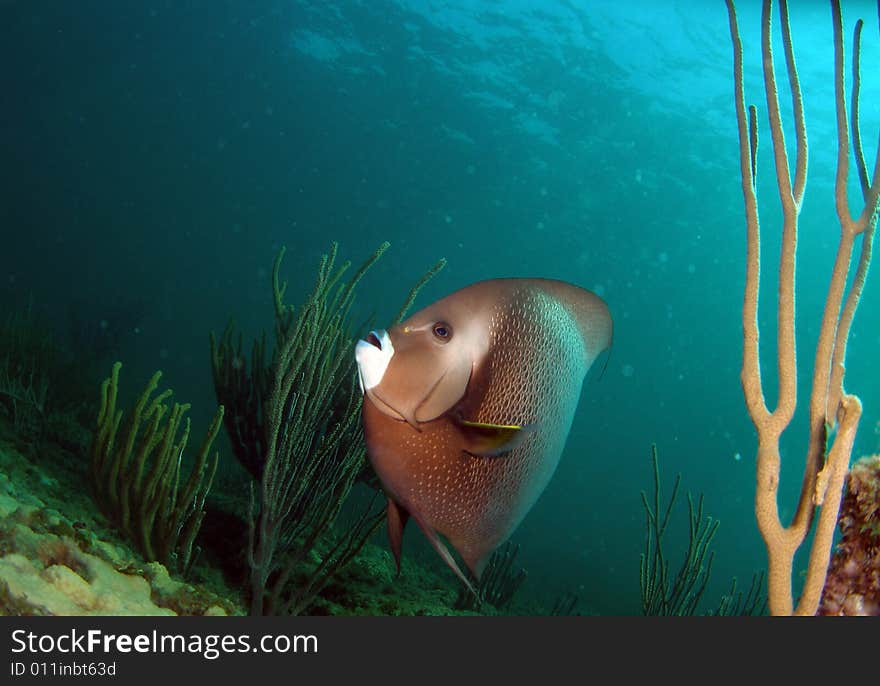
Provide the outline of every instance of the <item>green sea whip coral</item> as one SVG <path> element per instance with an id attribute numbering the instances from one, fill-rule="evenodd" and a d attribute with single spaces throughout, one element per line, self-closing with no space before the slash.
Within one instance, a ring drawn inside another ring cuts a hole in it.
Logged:
<path id="1" fill-rule="evenodd" d="M 191 405 L 174 403 L 171 409 L 165 402 L 173 392 L 168 389 L 153 397 L 162 374 L 158 371 L 153 375 L 128 417 L 124 430 L 119 432 L 123 412 L 117 409 L 118 381 L 121 363 L 115 362 L 110 376 L 101 384 L 101 402 L 95 435 L 92 443 L 90 476 L 95 498 L 100 508 L 138 548 L 147 561 L 158 561 L 186 575 L 195 559 L 193 545 L 205 515 L 204 504 L 217 468 L 219 454 L 209 463 L 209 453 L 225 413 L 222 405 L 218 408 L 187 479 L 182 483 L 183 458 L 190 432 L 190 419 L 183 417 Z M 182 434 L 178 435 L 182 421 L 184 425 Z"/>
<path id="2" fill-rule="evenodd" d="M 526 569 L 514 565 L 520 546 L 508 540 L 503 546 L 494 551 L 484 571 L 479 580 L 472 578 L 471 582 L 476 590 L 476 594 L 463 585 L 459 589 L 454 605 L 459 610 L 478 610 L 487 602 L 499 611 L 506 610 L 510 605 L 516 593 L 528 575 Z"/>
<path id="3" fill-rule="evenodd" d="M 689 531 L 688 547 L 681 565 L 673 578 L 670 574 L 669 562 L 663 551 L 663 540 L 678 494 L 682 475 L 676 475 L 672 493 L 665 508 L 661 508 L 659 465 L 656 445 L 652 445 L 652 462 L 654 482 L 653 497 L 650 503 L 644 490 L 641 495 L 646 517 L 646 534 L 645 551 L 640 557 L 640 584 L 642 611 L 645 616 L 659 616 L 664 615 L 681 616 L 694 615 L 710 577 L 714 555 L 709 549 L 720 522 L 709 517 L 703 518 L 703 494 L 699 496 L 696 508 L 690 493 L 687 494 Z"/>
<path id="4" fill-rule="evenodd" d="M 357 552 L 381 520 L 381 515 L 366 507 L 353 527 L 349 528 L 322 560 L 317 571 L 288 598 L 287 581 L 337 516 L 366 458 L 359 424 L 360 406 L 354 373 L 353 342 L 346 325 L 357 283 L 388 247 L 386 242 L 367 260 L 347 284 L 339 284 L 350 263 L 335 267 L 337 244 L 321 260 L 315 290 L 302 306 L 295 322 L 292 308 L 283 304 L 284 285 L 277 284 L 279 256 L 274 273 L 279 344 L 274 365 L 274 377 L 266 409 L 266 452 L 259 485 L 260 508 L 251 521 L 248 558 L 251 571 L 251 614 L 273 614 L 283 608 L 294 615 L 304 609 L 335 569 L 341 567 Z M 279 571 L 268 598 L 264 598 L 269 575 Z M 277 570 L 276 556 L 283 551 L 293 552 Z"/>
<path id="5" fill-rule="evenodd" d="M 257 493 L 252 492 L 248 558 L 251 574 L 251 614 L 302 613 L 333 575 L 353 558 L 383 519 L 383 512 L 373 507 L 377 494 L 358 511 L 352 522 L 334 537 L 314 568 L 292 583 L 315 553 L 321 539 L 331 539 L 332 528 L 355 481 L 367 465 L 360 417 L 362 398 L 358 388 L 349 318 L 357 284 L 390 245 L 385 242 L 346 283 L 343 278 L 351 263 L 336 266 L 337 244 L 322 257 L 314 290 L 297 311 L 284 302 L 287 283 L 278 281 L 284 249 L 277 255 L 273 271 L 276 345 L 271 361 L 267 363 L 264 337 L 254 343 L 249 374 L 243 362 L 240 336 L 237 341 L 230 325 L 219 342 L 211 336 L 212 362 L 217 398 L 233 407 L 226 423 L 237 457 L 257 480 Z M 441 260 L 413 289 L 398 318 L 405 313 L 421 286 L 446 263 Z"/>
<path id="6" fill-rule="evenodd" d="M 17 433 L 31 437 L 42 434 L 47 425 L 48 409 L 52 395 L 51 378 L 58 365 L 56 361 L 57 350 L 49 330 L 41 326 L 34 313 L 32 302 L 24 310 L 10 312 L 0 324 L 0 411 L 5 409 L 11 418 Z"/>
<path id="7" fill-rule="evenodd" d="M 679 493 L 682 475 L 676 474 L 671 495 L 666 505 L 661 507 L 660 469 L 656 445 L 652 445 L 653 495 L 651 501 L 643 490 L 641 496 L 646 516 L 645 552 L 640 555 L 640 587 L 642 611 L 645 616 L 690 616 L 696 614 L 710 578 L 714 554 L 710 546 L 719 527 L 719 521 L 703 514 L 703 493 L 699 495 L 696 506 L 692 495 L 687 493 L 688 511 L 688 544 L 680 565 L 674 575 L 670 573 L 670 563 L 665 551 L 664 539 Z M 729 592 L 723 596 L 711 614 L 719 616 L 732 616 L 764 614 L 767 605 L 762 592 L 764 576 L 761 572 L 753 575 L 749 590 L 745 593 L 738 589 L 737 579 L 733 578 Z"/>

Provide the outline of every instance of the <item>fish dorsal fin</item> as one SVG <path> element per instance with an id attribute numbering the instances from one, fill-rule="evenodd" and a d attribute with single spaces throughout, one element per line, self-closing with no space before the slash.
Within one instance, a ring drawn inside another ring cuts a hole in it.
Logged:
<path id="1" fill-rule="evenodd" d="M 465 450 L 473 455 L 489 457 L 502 455 L 511 451 L 517 447 L 537 428 L 537 424 L 522 425 L 508 424 L 498 424 L 465 420 L 460 417 L 453 417 L 455 422 L 465 437 Z"/>
<path id="2" fill-rule="evenodd" d="M 387 507 L 387 528 L 390 545 L 395 559 L 398 575 L 400 572 L 401 564 L 402 541 L 404 529 L 410 515 L 406 510 L 389 497 Z"/>

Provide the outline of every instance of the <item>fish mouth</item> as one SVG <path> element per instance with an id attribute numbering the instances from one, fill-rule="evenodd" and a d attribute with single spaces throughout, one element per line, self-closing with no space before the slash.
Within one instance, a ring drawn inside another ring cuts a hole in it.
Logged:
<path id="1" fill-rule="evenodd" d="M 382 350 L 382 344 L 380 339 L 375 331 L 372 331 L 365 337 L 364 342 L 368 343 L 374 346 L 380 350 Z"/>
<path id="2" fill-rule="evenodd" d="M 362 392 L 366 392 L 376 387 L 382 380 L 394 353 L 394 347 L 387 331 L 383 329 L 372 331 L 355 345 L 355 356 L 357 364 L 359 381 Z"/>
<path id="3" fill-rule="evenodd" d="M 383 413 L 409 424 L 418 431 L 420 430 L 412 412 L 402 411 L 383 398 L 379 387 L 384 377 L 395 351 L 390 335 L 385 329 L 372 331 L 355 345 L 355 354 L 358 370 L 358 375 L 361 391 L 375 403 Z"/>

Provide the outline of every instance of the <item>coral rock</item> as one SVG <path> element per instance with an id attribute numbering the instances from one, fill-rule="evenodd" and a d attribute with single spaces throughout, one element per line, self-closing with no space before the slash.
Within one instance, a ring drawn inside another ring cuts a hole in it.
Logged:
<path id="1" fill-rule="evenodd" d="M 847 478 L 847 487 L 838 519 L 841 536 L 830 565 L 821 603 L 817 615 L 844 615 L 875 616 L 880 615 L 880 454 L 862 458 L 853 465 Z"/>

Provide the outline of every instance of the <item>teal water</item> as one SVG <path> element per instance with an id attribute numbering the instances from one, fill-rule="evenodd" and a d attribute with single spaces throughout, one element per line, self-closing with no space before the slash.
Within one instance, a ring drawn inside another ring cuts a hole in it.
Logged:
<path id="1" fill-rule="evenodd" d="M 360 261 L 385 239 L 393 246 L 364 283 L 359 305 L 381 322 L 394 315 L 412 283 L 441 256 L 449 265 L 419 296 L 421 305 L 479 279 L 508 276 L 564 278 L 604 296 L 615 320 L 615 340 L 605 373 L 589 376 L 562 461 L 547 491 L 513 537 L 536 594 L 577 590 L 585 608 L 601 613 L 636 613 L 638 608 L 638 559 L 645 537 L 640 491 L 651 487 L 650 445 L 657 443 L 666 484 L 680 471 L 684 489 L 705 493 L 707 512 L 721 521 L 708 600 L 720 596 L 734 575 L 746 581 L 765 561 L 753 514 L 755 435 L 743 403 L 739 379 L 745 239 L 727 14 L 723 2 L 439 1 L 311 2 L 200 0 L 132 3 L 0 1 L 0 65 L 4 98 L 0 113 L 0 307 L 15 307 L 29 298 L 62 329 L 96 339 L 93 355 L 122 359 L 134 387 L 159 367 L 180 396 L 193 402 L 196 427 L 206 425 L 215 408 L 206 337 L 233 316 L 250 334 L 272 323 L 268 272 L 281 244 L 292 294 L 309 288 L 319 256 L 337 239 L 342 255 Z M 832 198 L 836 154 L 830 12 L 825 2 L 792 3 L 792 25 L 806 108 L 810 163 L 798 262 L 799 413 L 783 444 L 782 513 L 790 515 L 798 491 L 806 438 L 804 413 L 819 320 L 839 231 Z M 762 131 L 759 185 L 765 243 L 761 320 L 768 394 L 773 401 L 774 279 L 779 217 L 760 71 L 758 3 L 739 2 L 748 98 L 759 106 Z M 866 404 L 855 453 L 878 451 L 880 284 L 870 275 L 849 347 L 846 386 Z M 862 120 L 867 158 L 873 160 L 880 121 L 880 49 L 875 8 L 870 2 L 844 2 L 847 45 L 855 18 L 866 18 Z M 681 520 L 672 542 L 687 540 Z M 411 531 L 406 546 L 421 545 Z"/>

